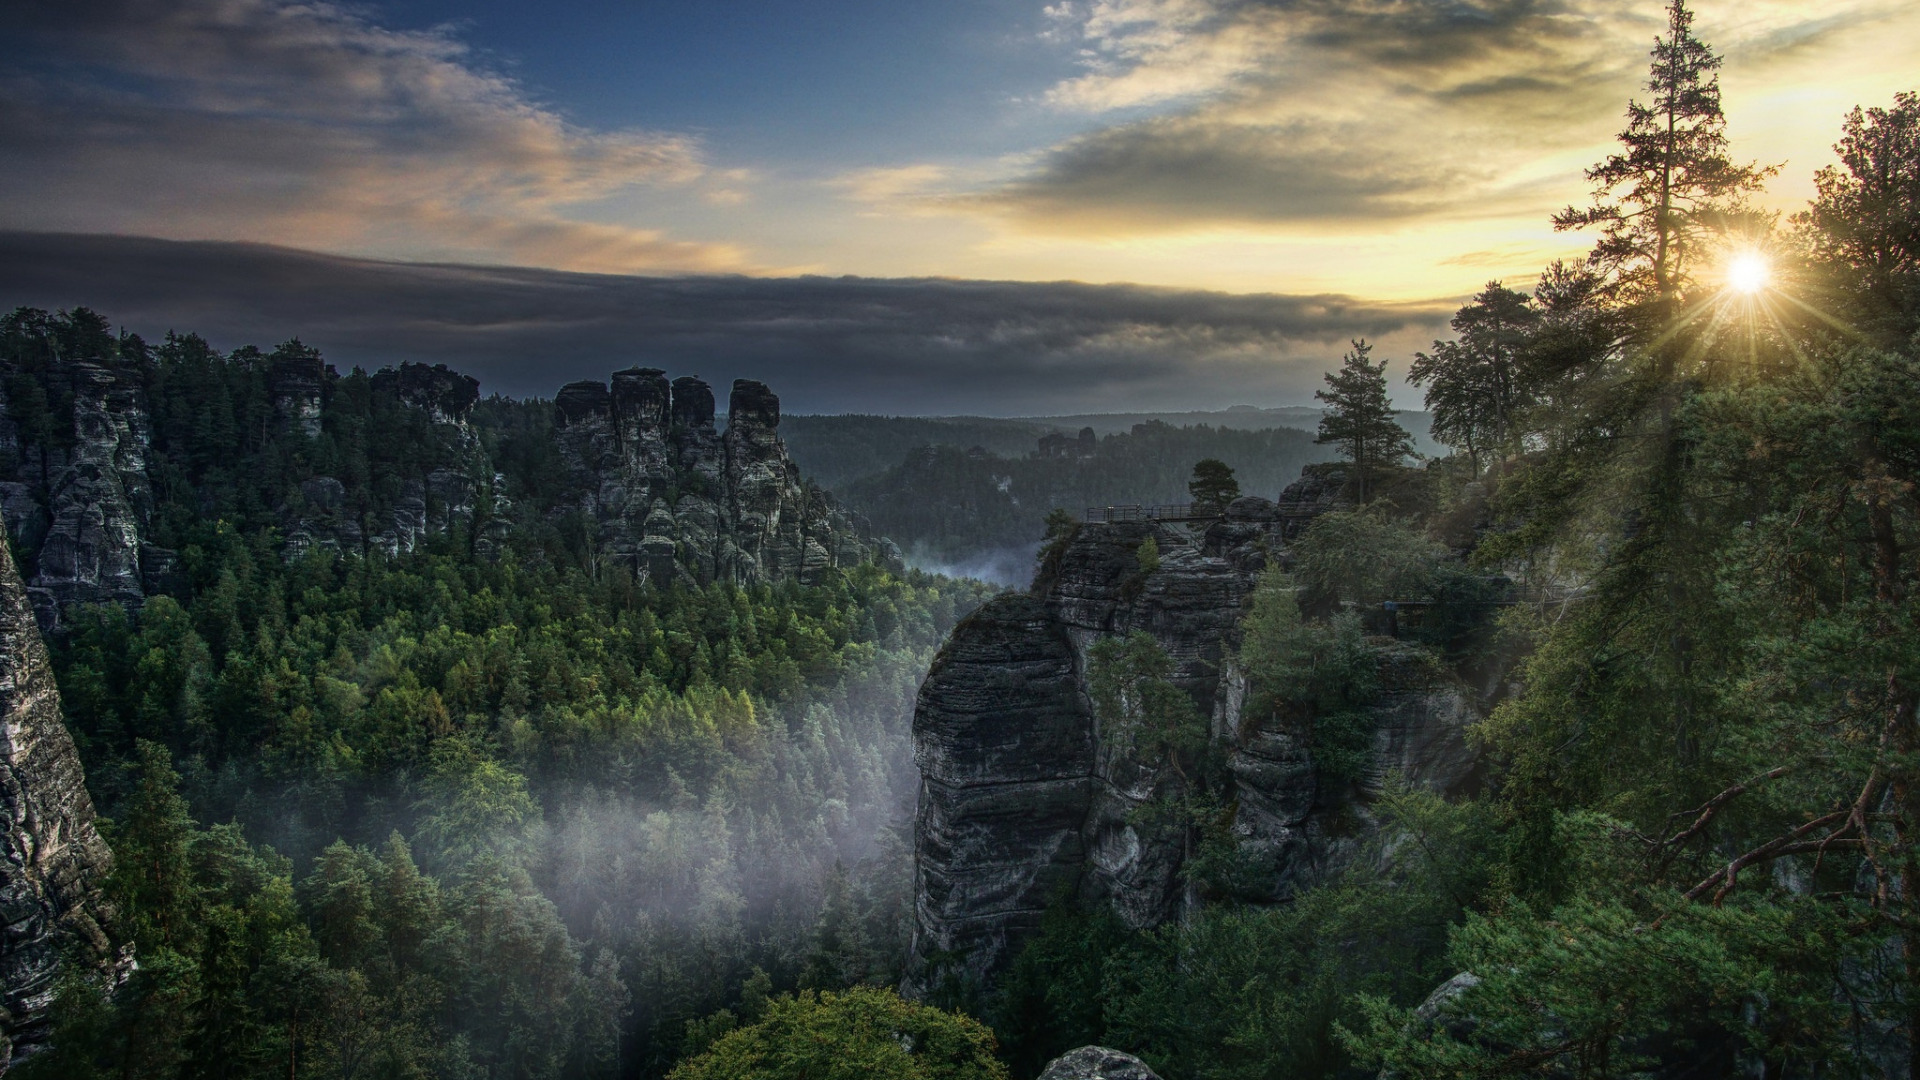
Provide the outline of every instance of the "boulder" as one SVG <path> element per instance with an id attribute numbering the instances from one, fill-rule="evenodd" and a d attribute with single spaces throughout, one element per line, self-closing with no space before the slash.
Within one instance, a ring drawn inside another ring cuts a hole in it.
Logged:
<path id="1" fill-rule="evenodd" d="M 1051 1062 L 1040 1075 L 1039 1080 L 1160 1080 L 1157 1074 L 1137 1057 L 1101 1046 L 1085 1046 L 1069 1052 Z"/>
<path id="2" fill-rule="evenodd" d="M 1475 1025 L 1472 1019 L 1457 1012 L 1456 1004 L 1463 995 L 1481 984 L 1482 980 L 1470 972 L 1460 972 L 1433 990 L 1414 1011 L 1414 1020 L 1429 1031 L 1443 1027 L 1455 1040 L 1464 1040 L 1472 1035 Z"/>
<path id="3" fill-rule="evenodd" d="M 1253 522 L 1260 523 L 1276 521 L 1279 517 L 1279 509 L 1273 501 L 1257 496 L 1241 496 L 1230 503 L 1226 508 L 1224 516 L 1231 522 Z"/>

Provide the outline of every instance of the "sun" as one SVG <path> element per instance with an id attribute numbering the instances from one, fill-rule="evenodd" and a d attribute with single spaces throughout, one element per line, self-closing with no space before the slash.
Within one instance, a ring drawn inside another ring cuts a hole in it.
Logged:
<path id="1" fill-rule="evenodd" d="M 1750 295 L 1759 293 L 1767 287 L 1770 279 L 1770 266 L 1764 256 L 1752 252 L 1736 255 L 1727 266 L 1727 284 L 1734 291 Z"/>

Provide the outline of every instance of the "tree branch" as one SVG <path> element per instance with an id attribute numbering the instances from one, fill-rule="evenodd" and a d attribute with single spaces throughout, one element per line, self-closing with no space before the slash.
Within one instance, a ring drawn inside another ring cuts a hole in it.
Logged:
<path id="1" fill-rule="evenodd" d="M 1768 861 L 1788 853 L 1783 849 L 1794 848 L 1798 851 L 1804 837 L 1816 830 L 1836 824 L 1847 823 L 1845 827 L 1818 841 L 1813 841 L 1811 851 L 1823 844 L 1830 846 L 1850 827 L 1851 808 L 1830 813 L 1809 821 L 1783 835 L 1737 857 L 1684 894 L 1683 899 L 1689 902 L 1696 900 L 1720 882 L 1725 881 L 1725 886 L 1714 895 L 1713 902 L 1718 904 L 1732 887 L 1740 870 L 1757 862 Z"/>

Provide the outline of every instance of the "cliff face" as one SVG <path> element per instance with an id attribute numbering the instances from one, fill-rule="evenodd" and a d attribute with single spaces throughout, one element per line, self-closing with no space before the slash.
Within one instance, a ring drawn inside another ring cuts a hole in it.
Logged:
<path id="1" fill-rule="evenodd" d="M 874 559 L 901 569 L 900 553 L 819 489 L 803 484 L 777 433 L 780 403 L 762 382 L 735 380 L 725 433 L 717 433 L 713 392 L 702 380 L 684 376 L 670 383 L 660 369 L 635 368 L 615 373 L 611 385 L 585 380 L 564 386 L 555 399 L 558 446 L 572 478 L 573 504 L 596 524 L 599 557 L 630 568 L 639 579 L 662 585 L 672 583 L 814 581 L 823 571 Z"/>
<path id="2" fill-rule="evenodd" d="M 1187 900 L 1180 871 L 1185 855 L 1178 839 L 1156 841 L 1130 823 L 1158 795 L 1161 772 L 1134 758 L 1121 740 L 1103 732 L 1091 706 L 1087 676 L 1090 649 L 1102 638 L 1144 630 L 1173 660 L 1171 680 L 1191 697 L 1226 757 L 1241 852 L 1274 867 L 1272 894 L 1276 901 L 1321 878 L 1352 855 L 1370 817 L 1366 808 L 1391 768 L 1443 792 L 1468 784 L 1475 762 L 1462 736 L 1475 711 L 1466 693 L 1427 674 L 1408 648 L 1380 644 L 1381 693 L 1371 706 L 1376 729 L 1374 772 L 1357 783 L 1321 781 L 1307 735 L 1276 719 L 1245 716 L 1246 680 L 1232 665 L 1238 630 L 1260 571 L 1313 514 L 1338 504 L 1341 477 L 1320 470 L 1288 490 L 1279 504 L 1256 498 L 1239 499 L 1222 520 L 1189 524 L 1140 522 L 1083 525 L 1037 594 L 1004 595 L 957 626 L 922 686 L 914 721 L 915 753 L 922 777 L 916 825 L 916 933 L 908 989 L 926 990 L 943 977 L 987 978 L 1007 961 L 1050 904 L 1066 895 L 1107 903 L 1133 927 L 1153 926 L 1172 918 Z M 1144 572 L 1137 552 L 1150 537 L 1160 549 L 1158 568 Z"/>
<path id="3" fill-rule="evenodd" d="M 43 626 L 56 627 L 61 609 L 70 604 L 113 602 L 136 603 L 148 592 L 148 581 L 161 579 L 171 570 L 174 553 L 148 545 L 145 538 L 152 501 L 147 469 L 151 433 L 140 372 L 130 366 L 107 362 L 73 362 L 55 367 L 46 385 L 29 387 L 40 401 L 0 401 L 0 511 L 11 534 L 37 555 L 28 594 Z M 23 430 L 25 419 L 38 430 Z"/>
<path id="4" fill-rule="evenodd" d="M 110 867 L 110 853 L 93 826 L 94 814 L 75 749 L 62 719 L 58 695 L 28 595 L 5 544 L 0 544 L 0 813 L 5 832 L 0 847 L 0 994 L 0 1073 L 10 1058 L 30 1053 L 45 1041 L 53 986 L 63 947 L 71 941 L 80 953 L 104 965 L 113 959 L 112 947 L 101 927 L 108 920 L 99 888 Z"/>

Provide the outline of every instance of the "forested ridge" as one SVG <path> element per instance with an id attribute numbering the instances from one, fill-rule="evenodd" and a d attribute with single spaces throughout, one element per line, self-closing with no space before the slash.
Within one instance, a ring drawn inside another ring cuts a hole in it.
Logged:
<path id="1" fill-rule="evenodd" d="M 809 477 L 830 488 L 839 491 L 848 483 L 883 471 L 901 462 L 911 451 L 927 445 L 946 445 L 967 448 L 976 446 L 1003 456 L 1020 456 L 1030 451 L 1038 439 L 1058 429 L 1037 421 L 968 417 L 900 417 L 841 414 L 787 417 L 782 429 L 795 460 Z"/>
<path id="2" fill-rule="evenodd" d="M 967 450 L 977 447 L 997 457 L 1013 459 L 1032 457 L 1040 440 L 1050 435 L 1076 436 L 1082 428 L 1091 428 L 1097 438 L 1130 434 L 1136 427 L 1205 428 L 1222 432 L 1258 432 L 1282 428 L 1309 431 L 1317 425 L 1321 409 L 1301 406 L 1264 409 L 1244 406 L 1218 411 L 1162 413 L 1100 413 L 1059 417 L 999 418 L 944 416 L 798 415 L 785 418 L 781 429 L 796 462 L 810 478 L 838 492 L 849 484 L 899 466 L 913 452 L 932 445 Z M 1440 445 L 1425 437 L 1430 419 L 1423 413 L 1401 413 L 1401 422 L 1414 434 L 1420 451 L 1435 452 Z M 1248 457 L 1248 463 L 1265 468 L 1258 457 Z M 1142 484 L 1151 485 L 1159 478 L 1143 477 Z"/>

